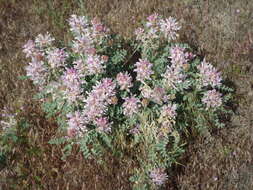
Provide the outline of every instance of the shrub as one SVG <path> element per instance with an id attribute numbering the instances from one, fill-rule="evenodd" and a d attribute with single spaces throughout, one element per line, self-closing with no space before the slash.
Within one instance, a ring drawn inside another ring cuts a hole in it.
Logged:
<path id="1" fill-rule="evenodd" d="M 172 17 L 165 19 L 154 13 L 148 17 L 143 27 L 136 30 L 136 39 L 125 41 L 119 36 L 111 33 L 97 18 L 90 21 L 87 17 L 74 15 L 68 20 L 73 37 L 73 41 L 66 47 L 54 47 L 55 39 L 48 33 L 44 35 L 40 34 L 34 40 L 30 40 L 24 45 L 23 50 L 26 55 L 31 61 L 26 68 L 27 75 L 38 88 L 39 92 L 37 96 L 42 102 L 42 106 L 49 117 L 56 116 L 59 126 L 59 138 L 53 139 L 49 143 L 65 144 L 64 157 L 71 153 L 71 148 L 75 143 L 79 146 L 85 158 L 94 158 L 101 162 L 104 154 L 109 153 L 120 158 L 126 155 L 130 148 L 134 154 L 134 159 L 138 166 L 130 179 L 133 183 L 133 189 L 154 189 L 162 187 L 172 174 L 168 171 L 172 165 L 177 163 L 177 159 L 184 151 L 184 144 L 187 136 L 196 135 L 203 130 L 224 126 L 219 119 L 221 113 L 228 113 L 224 105 L 229 100 L 231 89 L 222 84 L 221 74 L 209 63 L 205 59 L 201 59 L 192 53 L 188 45 L 174 42 L 178 35 L 177 31 L 181 28 L 178 22 Z"/>
<path id="2" fill-rule="evenodd" d="M 16 149 L 16 147 L 20 144 L 24 146 L 27 142 L 26 135 L 28 132 L 29 126 L 25 119 L 21 118 L 17 119 L 17 113 L 13 114 L 10 110 L 5 107 L 1 112 L 0 116 L 1 120 L 0 121 L 0 169 L 2 169 L 7 166 L 7 162 L 11 160 L 11 158 L 15 155 Z"/>

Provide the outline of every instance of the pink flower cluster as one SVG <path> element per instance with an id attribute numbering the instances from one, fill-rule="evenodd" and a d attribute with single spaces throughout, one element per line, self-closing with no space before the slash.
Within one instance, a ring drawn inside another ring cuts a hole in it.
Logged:
<path id="1" fill-rule="evenodd" d="M 27 59 L 29 57 L 34 57 L 34 55 L 38 53 L 38 51 L 35 46 L 35 44 L 33 40 L 28 40 L 27 42 L 23 47 L 23 51 L 26 55 Z"/>
<path id="2" fill-rule="evenodd" d="M 167 105 L 165 105 L 162 107 L 161 114 L 162 117 L 174 120 L 176 118 L 177 112 L 176 113 L 177 105 L 175 104 L 170 103 Z"/>
<path id="3" fill-rule="evenodd" d="M 108 119 L 108 118 L 103 116 L 105 113 L 107 109 L 108 104 L 110 104 L 109 99 L 111 97 L 115 95 L 115 90 L 114 90 L 116 86 L 111 79 L 107 78 L 105 78 L 95 86 L 88 96 L 84 101 L 86 103 L 82 112 L 82 113 L 78 111 L 72 114 L 72 113 L 67 115 L 68 119 L 68 132 L 69 136 L 76 136 L 76 134 L 85 132 L 87 130 L 86 127 L 87 124 L 94 124 L 98 127 L 97 130 L 103 132 L 108 133 L 106 132 L 111 132 L 111 124 Z M 75 81 L 75 77 L 73 76 L 72 80 Z"/>
<path id="4" fill-rule="evenodd" d="M 214 89 L 212 90 L 210 90 L 206 92 L 205 93 L 202 99 L 202 102 L 206 105 L 206 109 L 214 108 L 214 109 L 222 105 L 222 102 L 221 93 L 220 93 Z"/>
<path id="5" fill-rule="evenodd" d="M 149 29 L 145 31 L 143 28 L 139 28 L 135 30 L 136 39 L 142 42 L 143 43 L 150 42 L 152 40 L 159 38 L 159 33 L 158 33 L 159 31 L 157 27 L 149 27 L 151 28 L 147 28 Z M 149 45 L 153 45 L 151 44 L 149 43 Z"/>
<path id="6" fill-rule="evenodd" d="M 151 27 L 156 25 L 158 21 L 159 17 L 160 16 L 156 13 L 155 13 L 153 14 L 152 14 L 147 17 L 147 21 L 148 21 L 146 24 L 147 27 Z"/>
<path id="7" fill-rule="evenodd" d="M 73 52 L 81 54 L 85 53 L 90 54 L 94 54 L 94 45 L 101 42 L 101 38 L 105 37 L 108 30 L 97 18 L 95 18 L 91 21 L 91 25 L 88 21 L 86 17 L 82 16 L 72 15 L 68 21 L 71 28 L 70 30 L 74 33 L 75 37 L 75 39 L 73 42 Z"/>
<path id="8" fill-rule="evenodd" d="M 33 58 L 32 62 L 28 63 L 28 67 L 27 65 L 25 68 L 27 75 L 28 76 L 30 77 L 34 84 L 35 84 L 41 87 L 42 86 L 45 84 L 46 80 L 47 73 L 47 69 L 42 61 L 37 61 L 34 59 Z"/>
<path id="9" fill-rule="evenodd" d="M 87 75 L 89 75 L 98 74 L 103 72 L 104 68 L 103 63 L 104 65 L 104 61 L 100 56 L 96 55 L 88 55 L 85 63 L 86 65 L 87 71 Z"/>
<path id="10" fill-rule="evenodd" d="M 35 38 L 35 42 L 32 40 L 28 40 L 28 41 L 23 47 L 23 51 L 26 55 L 27 58 L 31 58 L 32 61 L 29 64 L 25 69 L 27 73 L 27 77 L 28 76 L 33 80 L 34 84 L 38 85 L 41 90 L 44 84 L 45 85 L 47 78 L 49 69 L 46 66 L 44 60 L 45 62 L 45 56 L 46 52 L 44 48 L 46 48 L 50 47 L 55 39 L 47 32 L 45 35 L 40 34 Z M 49 50 L 47 53 L 48 53 L 47 57 L 49 62 L 49 64 L 56 65 L 57 65 L 65 61 L 67 54 L 61 50 L 57 49 Z"/>
<path id="11" fill-rule="evenodd" d="M 55 39 L 47 32 L 45 35 L 39 34 L 35 39 L 35 44 L 40 48 L 48 47 L 52 45 L 52 43 Z"/>
<path id="12" fill-rule="evenodd" d="M 170 42 L 170 41 L 174 40 L 179 36 L 177 32 L 181 27 L 177 22 L 175 18 L 171 17 L 167 18 L 168 19 L 163 19 L 156 13 L 153 14 L 147 17 L 146 28 L 147 29 L 139 28 L 135 31 L 136 39 L 141 41 L 144 42 L 154 39 L 156 39 L 162 36 Z"/>
<path id="13" fill-rule="evenodd" d="M 149 175 L 151 179 L 154 184 L 160 186 L 164 184 L 165 184 L 166 180 L 167 182 L 168 176 L 165 171 L 164 169 L 160 168 L 155 168 L 157 169 L 153 169 L 150 173 L 150 175 Z"/>
<path id="14" fill-rule="evenodd" d="M 152 98 L 152 99 L 155 103 L 160 104 L 164 103 L 162 102 L 167 102 L 168 100 L 168 95 L 167 97 L 165 89 L 157 86 L 153 89 Z"/>
<path id="15" fill-rule="evenodd" d="M 177 114 L 176 109 L 177 109 L 177 105 L 170 102 L 166 105 L 163 105 L 161 109 L 160 116 L 158 120 L 158 121 L 161 125 L 161 126 L 157 132 L 158 137 L 162 139 L 163 138 L 167 136 L 168 134 L 172 132 L 173 128 L 173 126 L 176 122 L 176 118 Z"/>
<path id="16" fill-rule="evenodd" d="M 71 16 L 68 21 L 70 26 L 70 31 L 72 31 L 75 35 L 80 36 L 81 36 L 81 34 L 85 33 L 89 25 L 88 20 L 85 16 L 83 16 L 71 15 Z"/>
<path id="17" fill-rule="evenodd" d="M 67 119 L 68 127 L 67 132 L 69 137 L 75 137 L 77 135 L 81 135 L 87 131 L 86 124 L 87 124 L 86 119 L 82 114 L 80 111 L 74 111 L 76 112 L 72 113 L 67 114 L 68 121 Z"/>
<path id="18" fill-rule="evenodd" d="M 98 117 L 95 121 L 95 123 L 98 127 L 97 130 L 105 133 L 111 132 L 111 123 L 109 123 L 109 121 L 107 117 L 100 117 L 99 119 Z"/>
<path id="19" fill-rule="evenodd" d="M 194 55 L 187 52 L 185 52 L 185 48 L 179 47 L 180 46 L 175 46 L 170 49 L 170 54 L 169 58 L 171 59 L 171 66 L 168 65 L 165 74 L 163 74 L 164 79 L 165 77 L 165 82 L 168 87 L 171 87 L 176 88 L 177 84 L 184 82 L 186 76 L 183 72 L 185 68 L 184 66 L 188 64 L 188 61 L 194 57 Z"/>
<path id="20" fill-rule="evenodd" d="M 103 72 L 104 70 L 104 63 L 107 61 L 102 57 L 104 56 L 94 55 L 88 55 L 84 61 L 82 58 L 81 58 L 73 62 L 74 66 L 74 67 L 77 71 L 79 76 L 82 77 L 86 77 L 84 76 L 99 74 Z"/>
<path id="21" fill-rule="evenodd" d="M 105 113 L 107 111 L 107 107 L 110 103 L 111 104 L 110 98 L 114 96 L 115 96 L 115 90 L 116 84 L 109 78 L 104 78 L 102 81 L 98 82 L 98 84 L 97 85 L 93 87 L 92 91 L 88 94 L 88 97 L 84 100 L 85 104 L 83 112 L 84 114 L 87 118 L 89 122 L 95 121 L 98 118 L 102 117 Z"/>
<path id="22" fill-rule="evenodd" d="M 71 27 L 71 31 L 75 34 L 75 39 L 73 40 L 73 44 L 72 48 L 74 52 L 80 55 L 86 54 L 85 59 L 85 61 L 78 60 L 73 64 L 75 64 L 75 68 L 81 68 L 82 70 L 81 69 L 82 76 L 89 75 L 98 74 L 103 72 L 104 67 L 103 64 L 108 61 L 103 58 L 106 56 L 100 56 L 96 54 L 95 44 L 100 43 L 100 39 L 106 36 L 105 34 L 107 30 L 100 21 L 96 18 L 92 20 L 91 24 L 88 22 L 86 17 L 72 15 L 70 19 L 69 18 L 69 23 Z M 83 64 L 84 62 L 84 65 L 80 65 Z"/>
<path id="23" fill-rule="evenodd" d="M 34 84 L 39 86 L 40 88 L 46 83 L 46 79 L 48 75 L 48 70 L 45 66 L 43 61 L 43 56 L 44 56 L 43 52 L 38 49 L 35 44 L 33 40 L 28 40 L 28 41 L 23 47 L 23 52 L 27 55 L 25 56 L 31 58 L 31 61 L 25 68 L 27 75 L 28 76 L 30 77 Z"/>
<path id="24" fill-rule="evenodd" d="M 213 87 L 220 86 L 222 81 L 221 74 L 220 72 L 217 72 L 216 68 L 215 68 L 209 63 L 204 59 L 198 67 L 197 67 L 200 73 L 200 79 L 203 86 L 206 86 L 211 85 Z"/>
<path id="25" fill-rule="evenodd" d="M 167 101 L 168 99 L 167 95 L 166 94 L 165 89 L 157 86 L 153 89 L 152 90 L 149 86 L 145 85 L 140 87 L 141 95 L 145 98 L 150 99 L 156 103 L 158 104 L 162 104 L 162 103 Z"/>
<path id="26" fill-rule="evenodd" d="M 129 87 L 130 89 L 133 85 L 132 82 L 132 78 L 129 74 L 129 73 L 126 72 L 124 73 L 121 72 L 117 74 L 116 78 L 118 85 L 119 83 L 120 89 L 121 90 L 125 90 L 129 91 Z"/>
<path id="27" fill-rule="evenodd" d="M 170 88 L 172 88 L 170 87 L 176 88 L 176 86 L 180 83 L 182 83 L 185 79 L 186 76 L 182 73 L 182 71 L 179 67 L 175 67 L 171 66 L 168 65 L 165 74 L 161 75 L 164 77 L 165 85 Z"/>
<path id="28" fill-rule="evenodd" d="M 81 84 L 79 76 L 77 70 L 73 68 L 68 68 L 64 73 L 62 77 L 62 81 L 63 85 L 65 88 L 64 94 L 67 100 L 71 103 L 75 102 L 76 101 L 81 98 L 81 94 L 82 92 L 81 88 Z"/>
<path id="29" fill-rule="evenodd" d="M 136 37 L 136 39 L 142 41 L 144 43 L 151 40 L 159 38 L 159 28 L 158 24 L 159 20 L 159 15 L 155 13 L 147 17 L 147 22 L 145 26 L 147 27 L 145 29 L 141 28 L 136 29 L 135 33 Z"/>
<path id="30" fill-rule="evenodd" d="M 139 59 L 139 61 L 135 63 L 136 69 L 133 70 L 136 72 L 137 72 L 137 76 L 136 79 L 140 81 L 144 81 L 146 79 L 150 79 L 148 80 L 152 79 L 149 77 L 154 73 L 151 68 L 152 68 L 152 64 L 147 60 L 143 59 Z"/>
<path id="31" fill-rule="evenodd" d="M 55 101 L 57 99 L 62 98 L 62 94 L 63 96 L 62 92 L 63 92 L 61 88 L 62 88 L 62 84 L 61 81 L 50 81 L 47 85 L 43 90 L 44 90 L 45 94 L 51 94 L 52 96 L 52 101 Z"/>
<path id="32" fill-rule="evenodd" d="M 53 49 L 52 49 L 48 51 L 47 52 L 47 56 L 48 62 L 52 69 L 53 68 L 57 68 L 64 65 L 61 64 L 63 64 L 68 56 L 68 54 L 62 49 L 55 48 Z"/>
<path id="33" fill-rule="evenodd" d="M 95 18 L 91 21 L 93 30 L 92 29 L 93 33 L 93 36 L 96 37 L 96 35 L 104 34 L 105 33 L 109 32 L 109 29 L 103 25 L 99 19 L 97 18 Z"/>
<path id="34" fill-rule="evenodd" d="M 144 38 L 145 32 L 146 31 L 142 28 L 137 28 L 134 33 L 136 35 L 136 39 L 141 41 L 145 41 L 146 38 Z"/>
<path id="35" fill-rule="evenodd" d="M 179 47 L 180 46 L 175 46 L 170 49 L 170 54 L 169 58 L 171 59 L 171 63 L 175 66 L 173 67 L 181 67 L 181 69 L 183 65 L 187 63 L 189 59 L 188 60 L 189 56 L 189 53 L 185 53 L 185 48 Z"/>
<path id="36" fill-rule="evenodd" d="M 85 64 L 83 60 L 81 58 L 73 62 L 74 68 L 77 72 L 80 78 L 85 77 L 87 74 L 87 69 Z M 83 80 L 80 81 L 83 83 L 85 83 L 85 81 Z"/>
<path id="37" fill-rule="evenodd" d="M 139 90 L 141 91 L 141 95 L 145 98 L 150 99 L 152 97 L 153 91 L 154 90 L 150 89 L 152 88 L 147 85 L 144 85 L 140 87 Z"/>
<path id="38" fill-rule="evenodd" d="M 124 98 L 125 101 L 122 106 L 123 106 L 123 111 L 124 115 L 128 116 L 132 116 L 134 114 L 138 112 L 140 105 L 140 100 L 137 98 L 133 96 L 131 97 Z"/>
<path id="39" fill-rule="evenodd" d="M 159 23 L 160 27 L 160 31 L 162 32 L 165 37 L 169 42 L 176 39 L 179 36 L 177 32 L 181 28 L 177 22 L 175 18 L 171 17 L 170 17 L 166 19 L 161 19 Z"/>
<path id="40" fill-rule="evenodd" d="M 77 36 L 73 41 L 73 45 L 72 45 L 73 47 L 72 48 L 75 53 L 80 54 L 86 54 L 84 53 L 90 54 L 94 54 L 96 50 L 92 47 L 92 40 L 90 36 Z"/>

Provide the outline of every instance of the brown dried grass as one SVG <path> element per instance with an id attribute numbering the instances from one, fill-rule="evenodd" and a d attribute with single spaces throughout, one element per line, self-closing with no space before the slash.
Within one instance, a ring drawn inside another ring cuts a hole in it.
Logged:
<path id="1" fill-rule="evenodd" d="M 84 3 L 85 9 L 76 1 L 60 0 L 45 1 L 33 0 L 20 1 L 16 0 L 0 0 L 0 108 L 7 106 L 15 112 L 22 108 L 21 116 L 26 118 L 31 123 L 32 127 L 26 137 L 28 143 L 17 146 L 5 172 L 1 171 L 0 177 L 6 181 L 0 183 L 1 189 L 131 189 L 127 178 L 132 169 L 129 161 L 121 162 L 108 156 L 107 161 L 110 167 L 104 168 L 92 161 L 84 160 L 77 150 L 73 150 L 73 154 L 65 161 L 61 160 L 61 147 L 49 145 L 47 141 L 54 135 L 57 127 L 55 123 L 45 118 L 39 107 L 39 103 L 33 100 L 32 96 L 36 91 L 30 82 L 17 80 L 17 77 L 24 74 L 24 66 L 26 62 L 20 48 L 26 40 L 35 36 L 39 33 L 49 31 L 57 38 L 66 42 L 70 39 L 66 30 L 67 26 L 65 22 L 69 15 L 75 12 L 99 17 L 107 23 L 113 32 L 122 34 L 126 39 L 132 37 L 134 30 L 146 16 L 154 12 L 167 16 L 174 16 L 183 24 L 180 40 L 188 43 L 195 48 L 197 54 L 205 55 L 212 62 L 222 69 L 227 77 L 235 83 L 238 106 L 236 113 L 227 129 L 222 130 L 206 139 L 200 138 L 189 144 L 186 155 L 182 164 L 186 166 L 175 170 L 175 177 L 169 182 L 168 189 L 213 189 L 252 189 L 252 141 L 253 110 L 252 103 L 253 69 L 252 64 L 253 26 L 253 3 L 249 0 L 236 1 L 232 0 L 205 1 L 199 0 L 172 1 L 156 0 L 134 0 L 130 1 L 110 0 L 78 0 Z"/>

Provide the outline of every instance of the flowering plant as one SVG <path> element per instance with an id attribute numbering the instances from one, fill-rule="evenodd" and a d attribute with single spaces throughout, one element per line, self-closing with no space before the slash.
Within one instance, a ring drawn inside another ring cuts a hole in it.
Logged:
<path id="1" fill-rule="evenodd" d="M 137 161 L 141 166 L 131 178 L 135 190 L 161 187 L 169 177 L 165 172 L 172 164 L 176 163 L 176 159 L 183 151 L 182 138 L 199 130 L 215 126 L 222 127 L 223 125 L 219 120 L 219 113 L 225 112 L 224 103 L 230 98 L 228 93 L 231 89 L 223 85 L 221 75 L 211 64 L 191 53 L 187 45 L 173 42 L 178 37 L 179 23 L 173 18 L 164 19 L 156 13 L 148 17 L 146 23 L 143 27 L 136 30 L 136 39 L 130 42 L 124 42 L 119 36 L 110 34 L 109 30 L 96 18 L 90 22 L 87 17 L 74 15 L 68 20 L 74 38 L 69 47 L 59 48 L 53 46 L 54 39 L 50 34 L 38 35 L 34 41 L 30 40 L 24 45 L 23 50 L 26 55 L 31 61 L 26 68 L 27 74 L 39 90 L 38 96 L 43 102 L 43 107 L 49 116 L 57 116 L 61 131 L 66 134 L 60 138 L 52 140 L 51 143 L 67 142 L 66 153 L 71 153 L 71 145 L 78 144 L 85 157 L 94 157 L 99 158 L 108 151 L 116 155 L 117 151 L 123 153 L 127 148 L 122 144 L 128 144 L 133 149 L 138 149 Z M 128 61 L 139 52 L 140 56 L 134 62 Z M 130 43 L 133 50 L 126 50 Z"/>
<path id="2" fill-rule="evenodd" d="M 23 147 L 27 142 L 26 138 L 30 127 L 28 123 L 24 118 L 19 116 L 18 113 L 22 110 L 17 110 L 16 109 L 15 114 L 9 107 L 5 106 L 4 109 L 0 110 L 0 167 L 1 173 L 3 168 L 8 168 L 8 165 L 11 161 L 16 155 L 17 148 L 20 143 Z"/>

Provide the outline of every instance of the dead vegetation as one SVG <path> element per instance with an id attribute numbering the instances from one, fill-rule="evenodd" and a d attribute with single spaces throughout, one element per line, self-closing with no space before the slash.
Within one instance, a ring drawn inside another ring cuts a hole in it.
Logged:
<path id="1" fill-rule="evenodd" d="M 173 15 L 182 23 L 181 41 L 189 43 L 199 55 L 205 55 L 209 61 L 217 65 L 223 72 L 225 77 L 233 83 L 236 89 L 234 100 L 236 104 L 235 114 L 226 128 L 219 131 L 207 137 L 202 137 L 189 144 L 186 155 L 182 160 L 183 167 L 176 168 L 174 177 L 169 181 L 167 189 L 180 189 L 184 190 L 197 189 L 253 189 L 253 162 L 252 158 L 253 152 L 253 76 L 253 3 L 249 0 L 236 1 L 232 0 L 187 0 L 183 1 L 145 0 L 122 1 L 118 0 L 80 0 L 76 1 L 60 0 L 47 0 L 43 1 L 33 0 L 20 1 L 16 0 L 0 0 L 0 108 L 8 107 L 14 112 L 20 112 L 19 117 L 26 118 L 32 126 L 25 135 L 25 144 L 16 145 L 13 154 L 10 158 L 8 164 L 0 173 L 0 189 L 125 189 L 130 189 L 127 176 L 132 172 L 128 162 L 120 162 L 110 157 L 106 158 L 112 167 L 103 168 L 91 160 L 86 162 L 76 149 L 66 162 L 61 160 L 61 147 L 49 145 L 47 141 L 55 134 L 56 126 L 53 120 L 46 119 L 39 107 L 39 103 L 31 98 L 36 91 L 29 81 L 18 80 L 18 77 L 24 74 L 23 66 L 27 63 L 20 49 L 25 41 L 41 33 L 48 31 L 60 40 L 69 41 L 69 35 L 66 31 L 67 25 L 65 21 L 72 13 L 86 14 L 99 17 L 116 33 L 120 33 L 126 38 L 130 38 L 142 19 L 153 12 L 157 12 L 165 16 Z"/>

